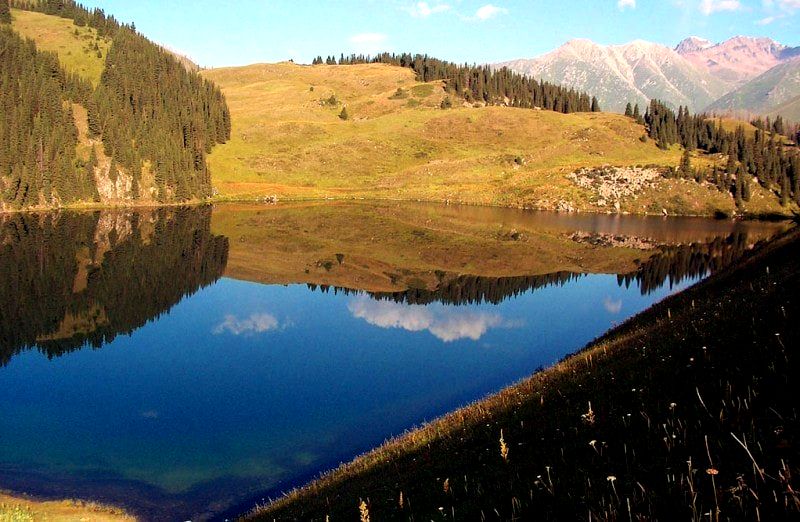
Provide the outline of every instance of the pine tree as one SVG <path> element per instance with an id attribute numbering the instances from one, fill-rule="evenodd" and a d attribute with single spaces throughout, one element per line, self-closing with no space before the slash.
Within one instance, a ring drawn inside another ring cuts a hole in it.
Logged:
<path id="1" fill-rule="evenodd" d="M 349 114 L 345 105 L 339 115 L 339 117 L 340 119 L 345 121 L 349 119 Z"/>
<path id="2" fill-rule="evenodd" d="M 688 179 L 688 178 L 692 177 L 691 158 L 690 150 L 688 148 L 684 148 L 682 158 L 680 163 L 679 172 L 682 178 Z"/>
<path id="3" fill-rule="evenodd" d="M 629 117 L 633 117 L 633 111 L 632 106 L 630 102 L 628 102 L 625 109 L 625 116 Z"/>
<path id="4" fill-rule="evenodd" d="M 598 112 L 601 110 L 600 109 L 598 101 L 596 97 L 592 97 L 591 102 L 591 112 Z"/>

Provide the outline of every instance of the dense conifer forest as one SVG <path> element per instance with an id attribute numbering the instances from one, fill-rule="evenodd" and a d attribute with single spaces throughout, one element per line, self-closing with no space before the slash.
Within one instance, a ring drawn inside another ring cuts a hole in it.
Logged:
<path id="1" fill-rule="evenodd" d="M 4 2 L 0 2 L 0 44 L 5 50 L 0 56 L 0 103 L 4 116 L 0 122 L 0 203 L 5 208 L 42 207 L 103 200 L 112 192 L 115 199 L 147 199 L 162 202 L 186 201 L 211 196 L 211 185 L 206 156 L 214 145 L 227 141 L 230 135 L 230 116 L 222 91 L 196 73 L 188 70 L 171 54 L 137 33 L 134 26 L 122 24 L 99 9 L 90 11 L 70 0 L 45 0 L 36 2 L 12 2 L 12 7 L 40 12 L 73 20 L 76 26 L 89 26 L 112 41 L 99 86 L 95 88 L 86 80 L 67 74 L 54 55 L 37 50 L 34 43 L 21 39 L 9 27 L 10 14 Z M 72 104 L 81 105 L 88 113 L 88 137 L 92 151 L 88 158 L 81 158 L 76 152 L 79 135 Z M 110 184 L 124 189 L 98 191 L 99 186 Z"/>
<path id="2" fill-rule="evenodd" d="M 87 213 L 12 214 L 0 215 L 0 289 L 0 302 L 15 304 L 0 308 L 0 367 L 19 352 L 35 347 L 52 358 L 89 345 L 98 348 L 121 334 L 128 334 L 169 309 L 186 296 L 216 281 L 224 272 L 228 254 L 228 238 L 210 234 L 211 207 L 193 209 L 162 208 L 140 213 L 115 211 Z"/>
<path id="3" fill-rule="evenodd" d="M 338 61 L 333 55 L 324 60 L 320 55 L 313 60 L 313 65 L 348 65 L 374 63 L 388 64 L 412 69 L 420 82 L 444 81 L 447 92 L 463 98 L 470 103 L 483 103 L 491 105 L 500 105 L 505 104 L 515 107 L 545 109 L 563 113 L 584 112 L 599 112 L 600 108 L 597 99 L 587 94 L 546 82 L 536 80 L 514 72 L 506 68 L 495 70 L 490 67 L 465 64 L 458 64 L 422 55 L 382 53 L 376 56 L 354 55 L 347 56 L 341 55 Z"/>
<path id="4" fill-rule="evenodd" d="M 16 208 L 50 204 L 55 202 L 70 203 L 81 200 L 96 200 L 97 193 L 93 176 L 76 162 L 77 133 L 69 100 L 80 100 L 90 96 L 92 86 L 76 77 L 70 76 L 61 68 L 56 55 L 37 51 L 33 42 L 21 39 L 7 26 L 0 26 L 0 94 L 0 169 L 0 200 Z"/>
<path id="5" fill-rule="evenodd" d="M 648 134 L 662 149 L 678 143 L 685 148 L 680 167 L 673 174 L 682 178 L 714 183 L 720 191 L 732 194 L 738 206 L 750 200 L 753 183 L 758 183 L 779 197 L 782 205 L 786 206 L 793 201 L 800 204 L 800 154 L 796 145 L 788 143 L 785 134 L 792 132 L 781 118 L 754 121 L 755 131 L 754 136 L 749 136 L 741 125 L 734 131 L 725 130 L 721 122 L 704 115 L 690 115 L 688 109 L 680 107 L 677 114 L 662 102 L 653 99 L 641 120 L 646 125 Z M 721 154 L 725 159 L 724 163 L 716 164 L 709 168 L 693 168 L 691 164 L 691 153 L 694 149 L 713 154 Z M 627 115 L 639 119 L 639 115 L 626 110 Z"/>

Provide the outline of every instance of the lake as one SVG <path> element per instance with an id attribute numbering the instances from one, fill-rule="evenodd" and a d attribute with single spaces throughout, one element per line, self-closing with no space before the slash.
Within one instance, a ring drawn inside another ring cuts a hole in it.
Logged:
<path id="1" fill-rule="evenodd" d="M 248 508 L 258 499 L 276 495 L 421 423 L 498 390 L 562 359 L 620 322 L 731 263 L 755 245 L 789 228 L 787 224 L 696 219 L 543 213 L 503 209 L 415 204 L 333 202 L 4 215 L 0 219 L 0 489 L 52 498 L 84 498 L 122 506 L 150 520 L 209 519 Z"/>

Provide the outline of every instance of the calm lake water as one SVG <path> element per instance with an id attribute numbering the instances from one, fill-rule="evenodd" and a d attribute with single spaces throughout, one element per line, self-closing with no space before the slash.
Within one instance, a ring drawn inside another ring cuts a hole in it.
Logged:
<path id="1" fill-rule="evenodd" d="M 302 482 L 418 424 L 498 390 L 575 351 L 613 326 L 736 259 L 748 249 L 785 229 L 788 225 L 706 220 L 564 215 L 495 209 L 383 204 L 307 204 L 0 216 L 0 489 L 56 498 L 79 497 L 121 505 L 150 520 L 207 519 L 248 507 L 256 500 Z"/>

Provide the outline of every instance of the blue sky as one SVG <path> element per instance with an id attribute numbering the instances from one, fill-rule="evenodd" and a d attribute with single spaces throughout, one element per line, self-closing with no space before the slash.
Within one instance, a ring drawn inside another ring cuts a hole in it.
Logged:
<path id="1" fill-rule="evenodd" d="M 491 0 L 430 0 L 423 2 L 412 0 L 197 0 L 83 0 L 85 5 L 103 8 L 123 21 L 136 23 L 137 29 L 152 39 L 189 56 L 202 65 L 212 67 L 294 59 L 299 62 L 308 62 L 317 55 L 357 52 L 396 51 L 425 52 L 444 59 L 482 63 L 534 56 L 552 50 L 571 38 L 588 38 L 603 44 L 617 44 L 642 38 L 674 47 L 684 36 L 697 35 L 717 42 L 735 35 L 769 36 L 787 45 L 800 46 L 800 0 Z"/>

